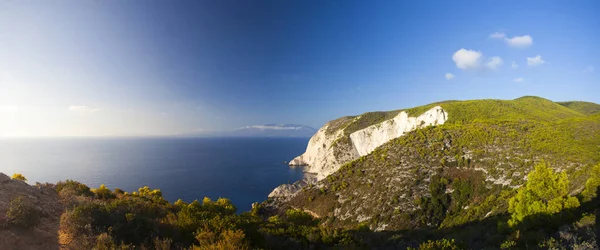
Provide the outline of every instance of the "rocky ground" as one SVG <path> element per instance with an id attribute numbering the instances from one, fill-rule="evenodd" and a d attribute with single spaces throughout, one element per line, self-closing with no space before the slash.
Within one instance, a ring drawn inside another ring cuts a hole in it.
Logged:
<path id="1" fill-rule="evenodd" d="M 60 249 L 59 238 L 59 228 L 60 218 L 63 208 L 59 201 L 59 197 L 55 190 L 49 185 L 39 184 L 31 186 L 24 182 L 17 180 L 13 180 L 5 174 L 0 173 L 0 249 L 10 250 L 15 249 L 23 250 L 32 249 Z M 31 228 L 21 228 L 12 224 L 6 216 L 6 212 L 10 209 L 11 201 L 18 197 L 22 197 L 23 200 L 34 206 L 36 210 L 40 212 L 40 220 L 38 224 Z"/>

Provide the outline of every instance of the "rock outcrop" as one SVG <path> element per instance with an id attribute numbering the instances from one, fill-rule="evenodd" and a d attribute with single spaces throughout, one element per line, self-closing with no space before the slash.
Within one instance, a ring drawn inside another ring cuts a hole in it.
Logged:
<path id="1" fill-rule="evenodd" d="M 347 118 L 345 122 L 345 126 L 336 126 L 337 120 L 329 122 L 324 126 L 310 139 L 305 153 L 295 158 L 289 162 L 289 166 L 302 166 L 306 169 L 304 171 L 315 175 L 317 181 L 324 179 L 329 175 L 335 172 L 344 164 L 360 157 L 368 154 L 380 146 L 389 141 L 416 129 L 432 125 L 440 125 L 445 123 L 448 118 L 448 114 L 440 106 L 436 106 L 416 117 L 411 117 L 404 111 L 398 113 L 395 117 L 384 121 L 350 133 L 346 129 L 348 126 L 357 121 L 361 117 Z M 268 197 L 279 197 L 292 195 L 299 190 L 305 185 L 316 181 L 301 180 L 298 183 L 281 185 L 272 192 Z"/>

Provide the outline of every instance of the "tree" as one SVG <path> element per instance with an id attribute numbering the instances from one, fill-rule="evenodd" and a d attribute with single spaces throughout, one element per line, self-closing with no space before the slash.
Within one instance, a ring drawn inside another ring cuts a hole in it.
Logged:
<path id="1" fill-rule="evenodd" d="M 588 201 L 592 199 L 594 196 L 598 187 L 600 187 L 600 164 L 598 164 L 593 167 L 591 171 L 590 178 L 587 180 L 585 188 L 582 194 L 584 198 L 584 201 Z"/>
<path id="2" fill-rule="evenodd" d="M 27 180 L 23 175 L 19 173 L 14 173 L 16 174 L 13 174 L 11 178 L 14 180 L 27 181 Z"/>
<path id="3" fill-rule="evenodd" d="M 511 227 L 523 221 L 526 217 L 539 214 L 544 215 L 554 214 L 559 212 L 564 209 L 579 207 L 580 203 L 576 197 L 568 196 L 569 181 L 565 172 L 559 174 L 550 169 L 544 162 L 536 165 L 534 170 L 528 174 L 528 179 L 525 187 L 521 187 L 516 195 L 509 200 L 509 212 L 512 216 L 508 222 Z"/>

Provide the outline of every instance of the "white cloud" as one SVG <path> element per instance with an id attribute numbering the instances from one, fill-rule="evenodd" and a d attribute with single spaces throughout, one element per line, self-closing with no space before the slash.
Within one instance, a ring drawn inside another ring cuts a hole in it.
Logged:
<path id="1" fill-rule="evenodd" d="M 472 69 L 476 69 L 480 67 L 480 60 L 481 62 L 482 53 L 477 51 L 464 49 L 465 48 L 461 48 L 461 49 L 455 52 L 452 57 L 453 60 L 456 64 L 457 68 L 467 70 Z"/>
<path id="2" fill-rule="evenodd" d="M 454 75 L 450 73 L 446 73 L 445 76 L 445 77 L 447 80 L 451 80 L 451 79 L 455 78 L 455 75 Z"/>
<path id="3" fill-rule="evenodd" d="M 518 68 L 518 65 L 514 60 L 511 65 L 512 68 L 514 69 Z"/>
<path id="4" fill-rule="evenodd" d="M 514 47 L 521 48 L 530 46 L 533 42 L 532 37 L 528 35 L 523 35 L 525 36 L 517 36 L 510 38 L 506 38 L 504 39 L 507 44 L 512 47 Z"/>
<path id="5" fill-rule="evenodd" d="M 594 67 L 592 66 L 588 66 L 582 71 L 585 73 L 590 73 L 594 71 Z"/>
<path id="6" fill-rule="evenodd" d="M 522 78 L 516 78 L 512 81 L 517 82 L 522 82 L 525 80 Z"/>
<path id="7" fill-rule="evenodd" d="M 535 66 L 540 65 L 545 63 L 545 62 L 541 57 L 541 55 L 537 55 L 536 57 L 527 57 L 527 64 L 530 66 Z"/>
<path id="8" fill-rule="evenodd" d="M 501 32 L 496 32 L 492 34 L 491 33 L 489 37 L 495 39 L 502 39 L 506 37 L 506 34 Z"/>
<path id="9" fill-rule="evenodd" d="M 88 106 L 75 105 L 73 106 L 69 106 L 69 111 L 78 112 L 88 112 L 88 113 L 100 111 L 101 110 L 97 108 L 93 108 Z"/>
<path id="10" fill-rule="evenodd" d="M 486 65 L 489 69 L 495 70 L 503 64 L 503 60 L 499 57 L 495 56 L 490 58 Z"/>

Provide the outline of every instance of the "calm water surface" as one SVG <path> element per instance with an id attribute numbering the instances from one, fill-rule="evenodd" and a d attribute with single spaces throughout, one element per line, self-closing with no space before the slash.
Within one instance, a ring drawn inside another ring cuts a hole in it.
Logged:
<path id="1" fill-rule="evenodd" d="M 302 169 L 290 169 L 283 163 L 304 152 L 309 138 L 113 138 L 109 139 L 89 138 L 54 138 L 50 139 L 0 139 L 0 172 L 10 175 L 16 172 L 21 173 L 27 177 L 30 184 L 37 182 L 54 182 L 72 178 L 95 188 L 104 183 L 111 189 L 117 187 L 127 191 L 133 191 L 144 185 L 160 189 L 168 201 L 174 201 L 180 198 L 188 202 L 208 196 L 213 199 L 224 197 L 230 198 L 240 211 L 249 210 L 252 202 L 264 201 L 272 189 L 283 183 L 291 183 L 302 178 Z"/>

